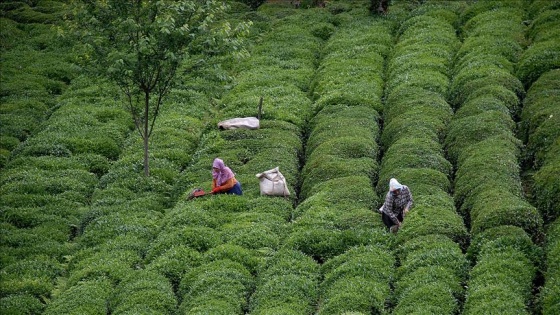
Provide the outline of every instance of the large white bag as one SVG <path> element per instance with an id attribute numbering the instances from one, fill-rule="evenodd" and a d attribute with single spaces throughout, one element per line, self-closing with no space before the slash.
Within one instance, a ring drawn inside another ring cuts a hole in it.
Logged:
<path id="1" fill-rule="evenodd" d="M 255 175 L 260 181 L 260 191 L 261 195 L 278 196 L 289 196 L 290 194 L 285 178 L 281 172 L 279 171 L 279 167 L 275 167 L 275 168 Z"/>
<path id="2" fill-rule="evenodd" d="M 260 125 L 259 119 L 255 117 L 246 117 L 244 118 L 234 118 L 222 121 L 218 123 L 218 128 L 222 130 L 227 129 L 225 130 L 238 129 L 259 129 Z"/>

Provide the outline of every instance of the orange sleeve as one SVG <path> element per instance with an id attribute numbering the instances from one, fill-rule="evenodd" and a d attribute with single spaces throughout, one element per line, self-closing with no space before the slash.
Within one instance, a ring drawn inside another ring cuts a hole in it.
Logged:
<path id="1" fill-rule="evenodd" d="M 220 186 L 216 186 L 215 180 L 213 180 L 213 185 L 212 183 L 213 188 L 211 189 L 216 190 L 216 192 L 225 191 L 226 191 L 232 188 L 237 182 L 235 178 L 233 177 L 228 180 L 222 185 Z"/>

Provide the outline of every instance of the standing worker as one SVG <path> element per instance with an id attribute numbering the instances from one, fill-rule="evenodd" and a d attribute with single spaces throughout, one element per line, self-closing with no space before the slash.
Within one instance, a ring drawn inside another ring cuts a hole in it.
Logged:
<path id="1" fill-rule="evenodd" d="M 401 185 L 395 178 L 391 178 L 389 184 L 389 191 L 386 196 L 385 201 L 381 208 L 379 210 L 382 215 L 382 220 L 386 226 L 390 229 L 391 232 L 396 233 L 400 227 L 403 221 L 405 216 L 413 205 L 413 198 L 410 189 L 405 185 Z"/>
<path id="2" fill-rule="evenodd" d="M 235 179 L 235 176 L 231 169 L 224 164 L 223 160 L 215 157 L 212 167 L 213 167 L 212 174 L 213 179 L 212 184 L 212 194 L 231 194 L 242 195 L 242 191 L 240 183 Z"/>

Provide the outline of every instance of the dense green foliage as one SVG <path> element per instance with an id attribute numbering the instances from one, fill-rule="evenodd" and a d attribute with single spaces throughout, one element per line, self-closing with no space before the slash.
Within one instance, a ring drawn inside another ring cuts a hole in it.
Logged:
<path id="1" fill-rule="evenodd" d="M 387 15 L 370 15 L 370 0 L 332 0 L 323 8 L 308 8 L 314 1 L 303 1 L 299 10 L 288 1 L 229 1 L 228 10 L 216 20 L 222 25 L 249 25 L 248 54 L 240 58 L 196 51 L 194 62 L 181 62 L 176 82 L 159 113 L 150 142 L 151 177 L 143 176 L 143 147 L 116 87 L 77 66 L 82 46 L 64 33 L 64 18 L 70 16 L 64 1 L 0 2 L 0 140 L 0 314 L 349 314 L 558 314 L 560 302 L 559 268 L 559 143 L 558 3 L 540 0 L 452 1 L 392 1 Z M 382 205 L 392 176 L 411 189 L 415 203 L 397 234 L 389 233 L 376 210 Z M 222 157 L 243 187 L 243 195 L 216 195 L 187 199 L 193 188 L 210 189 L 212 159 Z M 261 196 L 257 174 L 277 166 L 286 178 L 291 195 L 286 197 Z M 259 101 L 263 103 L 259 130 L 219 130 L 215 124 L 228 118 L 257 116 Z M 199 43 L 207 48 L 220 43 Z"/>

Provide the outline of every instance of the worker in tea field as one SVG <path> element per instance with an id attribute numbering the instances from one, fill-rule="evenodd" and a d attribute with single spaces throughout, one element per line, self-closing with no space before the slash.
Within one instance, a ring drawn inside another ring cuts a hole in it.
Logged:
<path id="1" fill-rule="evenodd" d="M 236 179 L 234 174 L 231 169 L 224 164 L 223 160 L 215 157 L 212 167 L 213 167 L 212 174 L 213 179 L 212 184 L 212 194 L 231 194 L 242 195 L 241 185 Z"/>
<path id="2" fill-rule="evenodd" d="M 391 232 L 396 233 L 400 227 L 403 221 L 405 216 L 413 205 L 413 198 L 410 189 L 405 185 L 400 184 L 395 178 L 391 178 L 389 184 L 389 191 L 386 196 L 384 204 L 382 206 L 379 210 L 382 215 L 382 220 L 386 226 L 390 229 Z"/>

